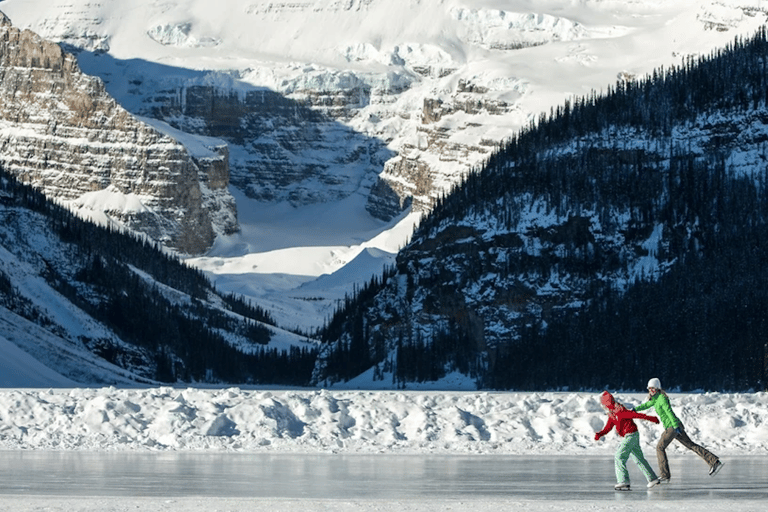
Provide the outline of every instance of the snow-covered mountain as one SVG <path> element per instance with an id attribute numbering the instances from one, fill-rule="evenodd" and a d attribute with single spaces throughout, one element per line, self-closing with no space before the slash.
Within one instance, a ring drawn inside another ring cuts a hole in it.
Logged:
<path id="1" fill-rule="evenodd" d="M 221 238 L 208 259 L 195 261 L 226 286 L 251 293 L 287 324 L 310 329 L 319 325 L 349 288 L 349 283 L 317 298 L 309 309 L 299 287 L 354 260 L 373 238 L 403 219 L 399 212 L 422 211 L 498 147 L 498 143 L 564 99 L 603 89 L 621 78 L 638 76 L 721 46 L 739 34 L 751 33 L 766 20 L 760 0 L 688 1 L 437 1 L 353 1 L 319 0 L 289 3 L 227 0 L 213 4 L 198 0 L 118 2 L 75 0 L 3 0 L 0 7 L 20 27 L 30 29 L 77 52 L 81 68 L 104 79 L 108 91 L 130 112 L 161 119 L 180 130 L 219 137 L 228 144 L 232 185 L 241 217 L 258 218 L 239 235 Z M 270 271 L 249 272 L 244 286 L 241 260 L 271 258 L 275 249 L 293 252 Z M 374 268 L 387 264 L 405 240 L 399 235 L 382 249 Z M 303 217 L 298 228 L 273 216 L 283 202 L 292 206 L 291 219 Z M 305 258 L 318 263 L 311 274 L 296 269 Z M 262 236 L 286 228 L 298 235 Z M 399 232 L 408 233 L 415 220 L 410 217 Z M 348 216 L 360 218 L 349 232 Z M 299 300 L 285 299 L 294 292 Z"/>
<path id="2" fill-rule="evenodd" d="M 365 288 L 335 316 L 321 335 L 326 343 L 315 372 L 318 385 L 353 378 L 405 383 L 438 380 L 454 371 L 475 377 L 480 387 L 521 389 L 599 387 L 605 382 L 626 383 L 642 379 L 642 373 L 674 374 L 685 389 L 763 389 L 768 379 L 764 333 L 768 326 L 768 276 L 763 263 L 768 257 L 768 180 L 766 146 L 768 139 L 768 38 L 764 27 L 749 38 L 740 38 L 720 51 L 639 80 L 620 82 L 608 92 L 564 104 L 510 141 L 486 165 L 439 202 L 421 224 L 384 279 Z"/>
<path id="3" fill-rule="evenodd" d="M 100 78 L 121 106 L 193 149 L 202 139 L 227 146 L 231 177 L 230 192 L 237 202 L 240 233 L 219 235 L 206 257 L 189 260 L 212 275 L 220 289 L 244 294 L 271 311 L 281 325 L 309 330 L 321 325 L 352 287 L 393 261 L 424 209 L 498 149 L 500 142 L 566 99 L 585 94 L 719 48 L 740 34 L 750 34 L 766 20 L 761 0 L 683 1 L 653 0 L 622 1 L 518 0 L 333 1 L 329 0 L 283 3 L 263 1 L 139 0 L 128 3 L 79 0 L 1 0 L 0 8 L 18 28 L 28 28 L 76 53 L 81 69 Z M 117 202 L 132 203 L 123 191 L 106 197 L 85 194 L 72 201 L 83 210 L 108 209 Z"/>
<path id="4" fill-rule="evenodd" d="M 679 62 L 684 57 L 720 46 L 737 34 L 751 31 L 765 20 L 758 1 L 694 2 L 637 1 L 633 2 L 420 1 L 408 2 L 318 0 L 294 3 L 224 1 L 214 4 L 195 0 L 122 4 L 116 2 L 5 0 L 2 7 L 18 25 L 79 50 L 81 67 L 105 80 L 108 90 L 132 112 L 160 118 L 185 131 L 222 137 L 229 143 L 233 185 L 257 200 L 288 201 L 294 205 L 338 200 L 353 193 L 365 194 L 369 213 L 390 220 L 412 201 L 419 210 L 425 209 L 473 166 L 481 163 L 500 142 L 540 112 L 574 94 L 581 95 L 615 82 L 619 76 L 643 75 L 653 68 Z"/>

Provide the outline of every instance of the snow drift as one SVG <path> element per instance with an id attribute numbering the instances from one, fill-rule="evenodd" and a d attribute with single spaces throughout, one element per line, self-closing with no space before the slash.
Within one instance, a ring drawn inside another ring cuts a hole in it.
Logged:
<path id="1" fill-rule="evenodd" d="M 595 393 L 396 392 L 307 390 L 177 389 L 166 387 L 143 389 L 118 389 L 113 387 L 64 390 L 0 390 L 0 449 L 107 450 L 186 450 L 259 451 L 299 453 L 501 454 L 611 454 L 615 449 L 615 433 L 597 444 L 592 437 L 603 426 L 606 418 Z M 768 454 L 768 392 L 748 394 L 671 394 L 672 404 L 691 437 L 718 455 Z M 640 422 L 642 444 L 651 450 L 662 430 L 660 426 Z M 646 395 L 616 393 L 617 400 L 629 405 L 638 405 Z M 685 450 L 674 443 L 670 450 Z"/>

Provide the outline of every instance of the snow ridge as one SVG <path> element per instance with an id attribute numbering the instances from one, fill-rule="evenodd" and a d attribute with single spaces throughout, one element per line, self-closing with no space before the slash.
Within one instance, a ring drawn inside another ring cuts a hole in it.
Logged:
<path id="1" fill-rule="evenodd" d="M 516 393 L 390 392 L 306 390 L 273 391 L 232 388 L 219 390 L 158 388 L 142 389 L 109 388 L 96 389 L 0 391 L 0 449 L 111 450 L 174 450 L 256 451 L 306 453 L 557 454 L 613 453 L 614 443 L 595 444 L 593 437 L 606 420 L 596 393 Z M 765 454 L 768 450 L 768 436 L 762 426 L 768 416 L 768 394 L 671 394 L 675 410 L 694 438 L 716 454 Z M 654 425 L 642 428 L 643 443 L 654 445 L 663 429 Z M 637 405 L 646 399 L 645 395 L 619 393 L 616 397 L 624 403 Z"/>

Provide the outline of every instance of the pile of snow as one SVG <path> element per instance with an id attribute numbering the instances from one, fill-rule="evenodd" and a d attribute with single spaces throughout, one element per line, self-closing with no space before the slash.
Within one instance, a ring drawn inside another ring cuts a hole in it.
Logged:
<path id="1" fill-rule="evenodd" d="M 175 388 L 121 389 L 112 387 L 63 390 L 0 390 L 0 449 L 109 450 L 182 450 L 261 451 L 287 453 L 512 454 L 611 454 L 616 449 L 615 433 L 600 442 L 594 442 L 594 433 L 602 428 L 606 419 L 596 393 L 574 393 L 562 392 L 526 393 L 318 390 L 267 390 Z M 673 406 L 692 438 L 718 455 L 768 454 L 768 393 L 738 394 L 707 393 L 703 394 L 671 394 Z M 639 420 L 643 444 L 650 450 L 662 431 L 660 426 Z M 616 398 L 628 405 L 637 405 L 646 398 L 641 394 L 618 394 Z M 670 450 L 685 450 L 675 444 Z"/>

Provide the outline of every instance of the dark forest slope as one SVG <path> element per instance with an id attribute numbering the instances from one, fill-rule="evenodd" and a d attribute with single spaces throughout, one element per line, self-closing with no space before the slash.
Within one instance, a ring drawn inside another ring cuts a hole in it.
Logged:
<path id="1" fill-rule="evenodd" d="M 220 294 L 203 274 L 162 251 L 157 244 L 83 221 L 45 198 L 40 191 L 17 182 L 14 177 L 0 170 L 0 316 L 3 326 L 0 335 L 6 337 L 13 325 L 34 325 L 40 335 L 13 335 L 13 341 L 52 369 L 82 384 L 110 384 L 109 372 L 86 371 L 86 364 L 66 363 L 62 354 L 74 351 L 95 356 L 125 371 L 114 372 L 141 382 L 181 382 L 307 384 L 316 355 L 313 344 L 299 342 L 289 351 L 269 347 L 273 322 L 268 312 L 236 296 Z M 109 368 L 104 363 L 88 367 Z"/>
<path id="2" fill-rule="evenodd" d="M 764 29 L 748 40 L 737 40 L 727 48 L 674 69 L 659 70 L 643 80 L 618 83 L 605 94 L 579 98 L 556 109 L 510 141 L 479 170 L 437 204 L 399 256 L 396 267 L 348 300 L 321 333 L 326 344 L 313 375 L 317 384 L 346 380 L 368 371 L 372 377 L 399 383 L 438 380 L 453 370 L 473 376 L 480 387 L 531 389 L 622 387 L 638 388 L 652 375 L 682 389 L 765 390 L 768 359 L 768 173 L 768 44 Z"/>

